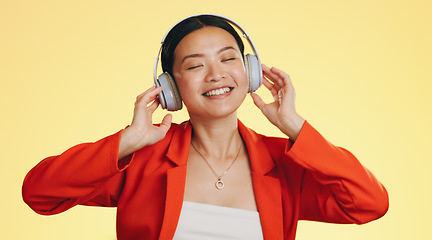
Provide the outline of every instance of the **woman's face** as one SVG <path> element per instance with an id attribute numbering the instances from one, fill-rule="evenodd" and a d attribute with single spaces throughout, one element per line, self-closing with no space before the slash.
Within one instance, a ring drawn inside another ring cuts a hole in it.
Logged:
<path id="1" fill-rule="evenodd" d="M 174 58 L 173 73 L 181 96 L 184 103 L 188 110 L 191 117 L 196 116 L 207 118 L 215 118 L 227 116 L 235 112 L 243 101 L 247 93 L 247 77 L 244 67 L 242 55 L 236 42 L 233 36 L 223 29 L 216 27 L 205 27 L 189 34 L 181 40 L 174 52 Z"/>

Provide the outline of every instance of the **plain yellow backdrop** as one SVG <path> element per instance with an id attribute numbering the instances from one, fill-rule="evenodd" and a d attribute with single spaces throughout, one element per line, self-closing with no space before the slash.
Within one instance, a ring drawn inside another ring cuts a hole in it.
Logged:
<path id="1" fill-rule="evenodd" d="M 35 214 L 23 202 L 21 196 L 21 183 L 27 171 L 45 157 L 58 154 L 75 144 L 96 140 L 117 131 L 130 123 L 135 96 L 152 85 L 153 65 L 162 37 L 171 26 L 182 18 L 199 13 L 218 13 L 234 19 L 246 29 L 255 43 L 264 63 L 281 68 L 290 74 L 297 92 L 297 110 L 331 142 L 349 149 L 384 183 L 390 193 L 390 209 L 386 216 L 379 220 L 362 226 L 300 222 L 297 236 L 298 240 L 326 239 L 333 240 L 432 239 L 429 217 L 432 213 L 431 200 L 431 122 L 432 2 L 428 0 L 336 0 L 274 1 L 270 0 L 170 1 L 114 1 L 110 0 L 64 1 L 1 0 L 0 5 L 0 66 L 1 154 L 0 183 L 2 194 L 0 202 L 0 239 L 115 239 L 115 209 L 78 206 L 62 214 L 47 217 Z M 239 111 L 239 117 L 247 126 L 267 135 L 281 136 L 280 132 L 271 125 L 254 106 L 249 96 Z M 174 113 L 174 122 L 180 122 L 188 118 L 186 110 Z M 158 109 L 154 121 L 159 122 L 166 112 Z M 263 88 L 258 93 L 270 100 L 270 96 Z"/>

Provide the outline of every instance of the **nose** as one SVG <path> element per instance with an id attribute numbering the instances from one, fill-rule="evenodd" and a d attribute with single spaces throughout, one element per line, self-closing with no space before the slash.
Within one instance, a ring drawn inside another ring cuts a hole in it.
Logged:
<path id="1" fill-rule="evenodd" d="M 206 81 L 219 81 L 224 78 L 226 77 L 226 73 L 223 67 L 220 63 L 211 63 L 213 64 L 209 64 L 207 68 L 207 72 Z"/>

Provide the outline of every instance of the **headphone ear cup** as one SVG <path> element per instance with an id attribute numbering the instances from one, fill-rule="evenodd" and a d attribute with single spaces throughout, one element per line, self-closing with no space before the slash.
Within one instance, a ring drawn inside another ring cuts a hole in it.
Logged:
<path id="1" fill-rule="evenodd" d="M 159 93 L 158 97 L 163 109 L 166 109 L 170 111 L 176 111 L 182 109 L 182 100 L 175 82 L 171 75 L 166 72 L 165 73 L 160 74 L 155 83 L 156 87 L 157 87 L 161 86 L 163 90 Z"/>
<path id="2" fill-rule="evenodd" d="M 244 59 L 246 72 L 247 73 L 248 83 L 248 93 L 256 91 L 261 85 L 262 83 L 262 68 L 260 63 L 256 56 L 251 54 L 247 54 Z"/>

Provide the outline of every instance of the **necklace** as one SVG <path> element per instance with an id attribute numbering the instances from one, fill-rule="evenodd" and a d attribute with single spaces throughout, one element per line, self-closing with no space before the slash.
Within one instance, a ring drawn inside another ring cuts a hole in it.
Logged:
<path id="1" fill-rule="evenodd" d="M 222 177 L 225 176 L 231 167 L 237 159 L 239 155 L 240 151 L 242 147 L 242 143 L 240 146 L 236 156 L 229 166 L 224 172 L 222 175 L 218 175 L 206 159 L 197 149 L 191 141 L 191 144 L 192 146 L 198 154 L 199 154 L 209 167 L 215 176 L 216 176 L 217 180 L 215 183 L 215 187 L 219 190 L 222 190 L 224 187 L 224 182 L 222 181 Z"/>

